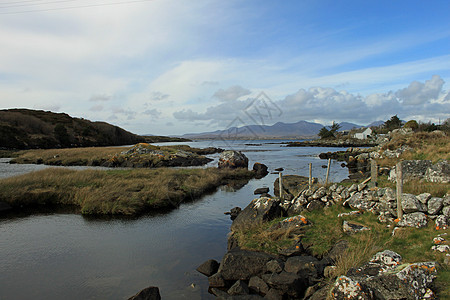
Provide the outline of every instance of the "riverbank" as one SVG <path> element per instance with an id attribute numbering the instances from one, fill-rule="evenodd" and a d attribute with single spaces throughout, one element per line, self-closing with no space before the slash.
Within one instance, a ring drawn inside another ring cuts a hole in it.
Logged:
<path id="1" fill-rule="evenodd" d="M 171 169 L 167 168 L 147 169 L 106 170 L 108 171 L 89 170 L 77 171 L 73 170 L 49 168 L 44 170 L 10 178 L 0 179 L 0 201 L 16 209 L 24 207 L 39 207 L 53 205 L 71 205 L 79 208 L 80 213 L 88 215 L 134 215 L 159 209 L 176 208 L 180 203 L 194 200 L 224 184 L 240 181 L 245 182 L 254 177 L 255 173 L 244 169 L 238 169 L 234 170 L 210 168 L 206 169 Z"/>

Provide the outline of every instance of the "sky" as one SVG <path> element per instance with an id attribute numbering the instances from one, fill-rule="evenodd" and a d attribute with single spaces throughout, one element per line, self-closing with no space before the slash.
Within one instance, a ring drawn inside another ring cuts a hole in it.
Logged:
<path id="1" fill-rule="evenodd" d="M 0 109 L 25 108 L 60 112 L 94 121 L 105 121 L 138 134 L 173 135 L 209 131 L 253 124 L 270 125 L 279 122 L 293 123 L 302 120 L 328 125 L 334 122 L 349 122 L 364 125 L 396 115 L 401 119 L 438 123 L 450 117 L 450 0 L 425 1 L 421 0 L 395 1 L 306 0 L 302 1 L 242 0 L 215 1 L 211 0 L 2 0 L 0 4 Z"/>

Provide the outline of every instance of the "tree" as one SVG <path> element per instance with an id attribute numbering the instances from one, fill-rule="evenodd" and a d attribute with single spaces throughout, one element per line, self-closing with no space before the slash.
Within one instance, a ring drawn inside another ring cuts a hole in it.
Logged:
<path id="1" fill-rule="evenodd" d="M 417 130 L 419 126 L 416 120 L 411 120 L 405 123 L 404 128 L 410 128 L 415 131 Z"/>
<path id="2" fill-rule="evenodd" d="M 402 122 L 398 117 L 396 114 L 395 116 L 393 116 L 388 120 L 384 123 L 384 126 L 388 131 L 400 128 L 402 126 Z"/>
<path id="3" fill-rule="evenodd" d="M 336 133 L 339 129 L 341 126 L 337 123 L 333 122 L 333 123 L 329 130 L 325 127 L 324 127 L 320 130 L 318 134 L 321 139 L 331 138 L 335 138 L 336 137 Z"/>

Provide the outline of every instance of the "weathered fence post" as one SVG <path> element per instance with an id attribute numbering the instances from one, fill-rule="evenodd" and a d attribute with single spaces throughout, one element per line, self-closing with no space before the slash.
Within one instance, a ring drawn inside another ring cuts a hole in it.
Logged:
<path id="1" fill-rule="evenodd" d="M 328 183 L 329 176 L 330 170 L 331 158 L 328 159 L 327 170 L 325 182 L 325 185 L 329 184 Z"/>
<path id="2" fill-rule="evenodd" d="M 370 186 L 372 187 L 376 187 L 377 185 L 377 173 L 378 175 L 377 165 L 376 161 L 373 159 L 371 159 L 371 182 Z"/>
<path id="3" fill-rule="evenodd" d="M 402 201 L 403 187 L 403 179 L 402 168 L 402 164 L 400 161 L 396 166 L 396 179 L 397 199 L 397 218 L 402 221 L 403 213 L 402 206 L 401 199 Z"/>
<path id="4" fill-rule="evenodd" d="M 309 179 L 308 186 L 310 190 L 312 187 L 312 163 L 309 163 Z"/>
<path id="5" fill-rule="evenodd" d="M 283 193 L 282 178 L 282 173 L 280 170 L 279 175 L 279 197 L 281 200 Z"/>

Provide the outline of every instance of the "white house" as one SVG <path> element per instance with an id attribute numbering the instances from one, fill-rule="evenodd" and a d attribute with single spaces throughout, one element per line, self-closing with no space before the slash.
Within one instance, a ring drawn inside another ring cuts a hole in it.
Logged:
<path id="1" fill-rule="evenodd" d="M 367 139 L 372 133 L 372 129 L 370 128 L 366 128 L 364 131 L 355 133 L 353 137 L 359 139 Z"/>

